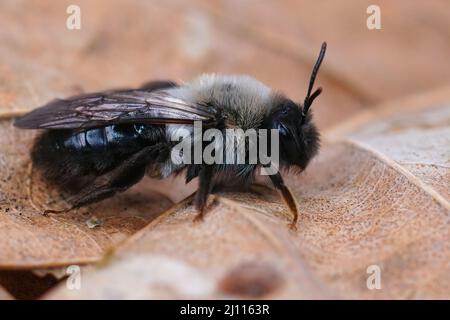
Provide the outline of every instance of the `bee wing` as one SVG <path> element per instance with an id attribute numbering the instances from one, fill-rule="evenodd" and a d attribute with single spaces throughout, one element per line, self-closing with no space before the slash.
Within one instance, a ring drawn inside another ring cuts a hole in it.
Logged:
<path id="1" fill-rule="evenodd" d="M 123 123 L 160 124 L 174 123 L 189 124 L 195 121 L 202 121 L 206 124 L 216 122 L 216 110 L 208 105 L 191 103 L 172 96 L 166 91 L 162 90 L 152 91 L 138 89 L 136 90 L 120 90 L 76 96 L 71 98 L 54 100 L 16 120 L 15 126 L 27 129 L 81 129 Z"/>

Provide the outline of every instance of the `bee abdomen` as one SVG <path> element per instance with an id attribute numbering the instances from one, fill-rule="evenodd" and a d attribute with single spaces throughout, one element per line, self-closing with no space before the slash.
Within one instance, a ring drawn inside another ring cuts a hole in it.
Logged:
<path id="1" fill-rule="evenodd" d="M 136 146 L 142 138 L 142 134 L 145 129 L 145 125 L 110 125 L 112 126 L 101 127 L 62 136 L 56 141 L 58 149 L 66 149 L 76 151 L 99 151 L 120 146 L 127 149 L 130 147 Z"/>
<path id="2" fill-rule="evenodd" d="M 45 132 L 40 136 L 36 140 L 31 154 L 34 165 L 43 171 L 46 178 L 59 184 L 74 184 L 78 180 L 101 175 L 111 170 L 133 154 L 139 151 L 146 145 L 150 145 L 156 143 L 151 139 L 156 139 L 160 136 L 149 136 L 148 132 L 153 131 L 145 125 L 129 125 L 118 125 L 96 128 L 78 132 L 71 130 L 50 130 Z"/>

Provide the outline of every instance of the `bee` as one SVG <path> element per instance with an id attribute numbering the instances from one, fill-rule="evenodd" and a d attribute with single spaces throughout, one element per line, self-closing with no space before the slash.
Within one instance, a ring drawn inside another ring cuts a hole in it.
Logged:
<path id="1" fill-rule="evenodd" d="M 231 164 L 208 164 L 204 162 L 189 164 L 175 164 L 170 155 L 175 143 L 171 138 L 172 133 L 182 129 L 192 134 L 194 122 L 200 121 L 204 128 L 214 128 L 224 132 L 227 128 L 278 130 L 279 136 L 279 164 L 281 169 L 297 168 L 302 172 L 319 150 L 319 132 L 313 121 L 310 107 L 322 91 L 321 86 L 313 92 L 314 82 L 327 49 L 324 42 L 311 74 L 308 90 L 303 103 L 296 103 L 282 94 L 275 92 L 262 83 L 248 76 L 242 75 L 231 76 L 204 74 L 189 82 L 179 85 L 171 81 L 153 81 L 137 89 L 115 90 L 80 95 L 64 99 L 58 99 L 32 111 L 15 121 L 14 126 L 24 129 L 45 129 L 36 139 L 31 152 L 32 165 L 39 169 L 48 180 L 71 194 L 68 201 L 73 209 L 108 198 L 119 192 L 123 192 L 141 180 L 146 173 L 155 178 L 164 178 L 185 172 L 186 183 L 198 177 L 199 185 L 193 200 L 198 213 L 194 220 L 203 219 L 208 196 L 220 186 L 240 185 L 249 186 L 254 181 L 256 169 L 261 167 L 261 163 Z M 281 193 L 293 216 L 291 226 L 296 226 L 298 213 L 295 200 L 279 172 L 269 175 L 272 185 Z"/>

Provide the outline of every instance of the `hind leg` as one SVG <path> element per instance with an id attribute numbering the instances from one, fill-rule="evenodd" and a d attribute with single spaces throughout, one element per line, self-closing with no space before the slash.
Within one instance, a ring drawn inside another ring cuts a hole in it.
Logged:
<path id="1" fill-rule="evenodd" d="M 156 145 L 154 146 L 146 147 L 130 157 L 114 169 L 95 179 L 93 183 L 85 188 L 78 194 L 67 200 L 72 204 L 72 209 L 76 208 L 108 198 L 119 192 L 123 192 L 141 180 L 145 174 L 146 166 L 153 160 L 155 160 L 164 149 L 164 145 Z"/>

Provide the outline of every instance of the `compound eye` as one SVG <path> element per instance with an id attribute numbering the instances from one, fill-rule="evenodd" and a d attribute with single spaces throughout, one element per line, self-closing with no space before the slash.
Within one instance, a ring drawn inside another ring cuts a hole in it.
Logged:
<path id="1" fill-rule="evenodd" d="M 278 123 L 277 130 L 278 128 L 279 133 L 283 136 L 287 137 L 290 136 L 290 132 L 289 131 L 283 123 Z"/>

